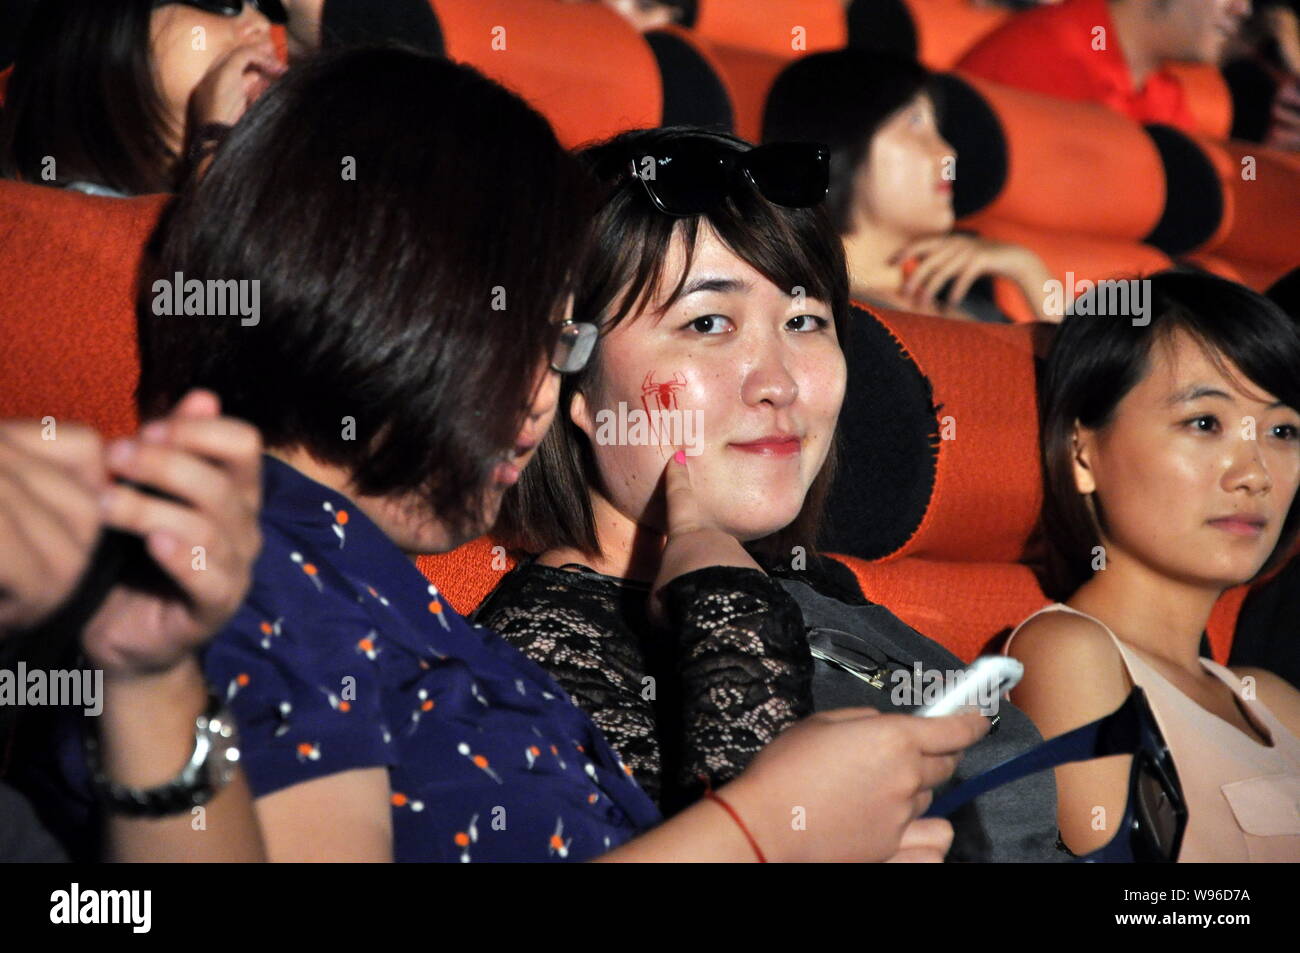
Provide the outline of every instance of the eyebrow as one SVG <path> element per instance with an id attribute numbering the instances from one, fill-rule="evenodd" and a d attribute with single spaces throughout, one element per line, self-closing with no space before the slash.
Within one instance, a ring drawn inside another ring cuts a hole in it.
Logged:
<path id="1" fill-rule="evenodd" d="M 1167 402 L 1169 406 L 1173 406 L 1197 400 L 1202 398 L 1215 397 L 1231 401 L 1234 400 L 1231 396 L 1219 389 L 1203 385 L 1194 385 L 1173 395 Z M 1269 410 L 1284 406 L 1284 401 L 1278 400 L 1268 405 Z"/>
<path id="2" fill-rule="evenodd" d="M 710 292 L 727 294 L 748 291 L 753 287 L 750 282 L 728 277 L 704 275 L 690 281 L 685 285 L 679 298 L 683 298 L 696 293 Z"/>

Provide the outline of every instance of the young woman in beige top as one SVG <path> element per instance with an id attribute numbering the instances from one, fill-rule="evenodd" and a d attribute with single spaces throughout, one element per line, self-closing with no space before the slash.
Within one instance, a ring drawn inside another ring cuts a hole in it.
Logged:
<path id="1" fill-rule="evenodd" d="M 1279 565 L 1293 552 L 1300 515 L 1300 329 L 1277 307 L 1241 286 L 1205 275 L 1164 273 L 1149 280 L 1143 314 L 1069 317 L 1056 342 L 1040 389 L 1046 478 L 1045 526 L 1051 546 L 1053 594 L 1067 601 L 1030 616 L 1013 634 L 1006 651 L 1024 662 L 1027 673 L 1011 697 L 1049 739 L 1118 708 L 1135 684 L 1143 688 L 1175 762 L 1189 810 L 1180 861 L 1300 860 L 1300 692 L 1266 670 L 1228 670 L 1199 655 L 1212 606 L 1224 590 Z M 1125 812 L 1131 756 L 1122 755 L 1057 768 L 1059 826 L 1064 845 L 1080 856 L 1107 844 Z"/>

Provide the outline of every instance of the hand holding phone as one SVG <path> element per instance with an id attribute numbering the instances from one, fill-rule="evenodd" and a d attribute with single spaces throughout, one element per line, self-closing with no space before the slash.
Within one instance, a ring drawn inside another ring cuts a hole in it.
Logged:
<path id="1" fill-rule="evenodd" d="M 981 656 L 956 679 L 950 688 L 940 698 L 915 713 L 922 717 L 942 717 L 952 714 L 965 707 L 986 708 L 990 701 L 994 703 L 1016 685 L 1023 675 L 1023 664 L 1016 659 L 999 655 Z"/>

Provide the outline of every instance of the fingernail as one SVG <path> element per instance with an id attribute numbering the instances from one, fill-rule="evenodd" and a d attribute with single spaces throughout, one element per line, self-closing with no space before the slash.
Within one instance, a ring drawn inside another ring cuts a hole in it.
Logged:
<path id="1" fill-rule="evenodd" d="M 673 459 L 676 463 L 684 465 L 686 464 L 686 456 L 683 450 L 679 450 L 674 454 Z"/>
<path id="2" fill-rule="evenodd" d="M 115 497 L 115 487 L 111 487 L 100 493 L 98 500 L 99 508 L 102 514 L 106 514 L 111 511 Z"/>

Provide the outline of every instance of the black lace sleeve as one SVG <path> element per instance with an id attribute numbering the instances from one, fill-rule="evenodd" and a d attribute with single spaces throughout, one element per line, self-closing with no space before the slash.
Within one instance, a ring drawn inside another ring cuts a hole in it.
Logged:
<path id="1" fill-rule="evenodd" d="M 676 635 L 685 739 L 678 782 L 685 792 L 700 790 L 699 774 L 716 787 L 737 776 L 761 750 L 785 728 L 812 711 L 812 660 L 799 607 L 777 582 L 757 570 L 713 566 L 678 577 L 663 590 L 662 597 L 670 629 Z"/>
<path id="2" fill-rule="evenodd" d="M 627 612 L 628 595 L 636 602 L 645 603 L 645 591 L 626 593 L 611 579 L 591 573 L 577 574 L 529 563 L 509 573 L 475 613 L 473 621 L 494 630 L 549 673 L 581 708 L 586 711 L 645 791 L 658 802 L 661 797 L 661 754 L 650 682 L 640 640 L 634 628 L 636 614 Z"/>

